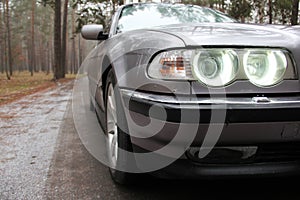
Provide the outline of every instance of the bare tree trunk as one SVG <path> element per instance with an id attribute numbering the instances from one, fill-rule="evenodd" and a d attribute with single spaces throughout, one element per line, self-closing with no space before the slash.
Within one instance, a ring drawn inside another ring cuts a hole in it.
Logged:
<path id="1" fill-rule="evenodd" d="M 44 50 L 44 46 L 43 43 L 46 43 L 46 39 L 45 41 L 40 33 L 38 33 L 37 36 L 38 40 L 37 38 L 38 44 L 38 50 L 36 56 L 37 54 L 37 59 L 36 63 L 38 68 L 38 71 L 40 71 L 44 72 L 45 70 L 45 66 L 46 58 Z"/>
<path id="2" fill-rule="evenodd" d="M 31 59 L 30 66 L 31 64 L 30 71 L 32 77 L 33 75 L 33 71 L 37 72 L 36 65 L 36 61 L 35 54 L 36 56 L 35 47 L 35 30 L 34 26 L 35 20 L 35 4 L 36 4 L 35 0 L 32 0 L 32 4 L 31 17 Z"/>
<path id="3" fill-rule="evenodd" d="M 70 68 L 71 74 L 75 73 L 75 61 L 76 57 L 75 44 L 75 9 L 72 9 L 71 17 L 72 23 L 72 31 L 71 46 L 70 57 L 71 61 L 70 64 Z"/>
<path id="4" fill-rule="evenodd" d="M 51 73 L 49 72 L 53 72 L 54 74 L 54 34 L 50 34 L 48 39 L 49 41 L 48 46 L 49 46 L 48 50 L 49 48 L 48 54 L 49 52 L 49 64 L 47 70 L 47 75 Z M 54 21 L 54 17 L 52 14 L 50 17 L 50 21 Z"/>
<path id="5" fill-rule="evenodd" d="M 221 11 L 224 12 L 225 12 L 225 0 L 222 0 L 221 3 L 222 4 L 221 7 Z"/>
<path id="6" fill-rule="evenodd" d="M 260 24 L 264 23 L 264 19 L 265 13 L 264 14 L 265 10 L 265 4 L 262 2 L 260 2 L 259 5 L 259 23 L 262 23 Z"/>
<path id="7" fill-rule="evenodd" d="M 2 19 L 2 2 L 0 2 L 0 68 L 2 75 L 4 72 L 4 48 L 3 50 L 4 44 L 2 43 L 6 40 L 3 39 L 3 34 Z"/>
<path id="8" fill-rule="evenodd" d="M 29 72 L 33 72 L 33 69 L 31 63 L 31 58 L 32 54 L 31 47 L 31 39 L 28 39 L 26 36 L 27 44 L 27 55 L 26 53 L 27 57 L 27 68 Z M 29 36 L 29 33 L 28 34 Z"/>
<path id="9" fill-rule="evenodd" d="M 117 0 L 112 0 L 112 9 L 111 14 L 114 14 L 115 13 L 116 1 Z"/>
<path id="10" fill-rule="evenodd" d="M 269 8 L 268 14 L 269 16 L 269 24 L 272 24 L 273 22 L 273 5 L 272 0 L 269 0 L 268 4 Z"/>
<path id="11" fill-rule="evenodd" d="M 49 58 L 49 49 L 48 51 L 49 47 L 49 43 L 47 41 L 46 46 L 46 51 L 45 49 L 46 62 L 45 69 L 46 75 L 49 71 L 49 63 L 50 65 Z"/>
<path id="12" fill-rule="evenodd" d="M 7 51 L 5 51 L 4 58 L 5 56 L 4 63 L 6 76 L 9 81 L 11 79 L 8 69 L 8 62 L 7 55 Z M 4 49 L 7 49 L 7 43 L 5 40 L 4 45 Z"/>
<path id="13" fill-rule="evenodd" d="M 27 46 L 26 48 L 24 48 L 25 61 L 23 70 L 28 70 L 29 68 L 29 64 L 28 66 L 29 62 L 28 50 L 27 42 L 28 41 L 23 41 L 25 45 L 26 46 Z"/>
<path id="14" fill-rule="evenodd" d="M 54 80 L 56 80 L 62 78 L 63 78 L 61 74 L 61 59 L 61 36 L 61 0 L 55 0 L 55 7 L 54 28 Z"/>
<path id="15" fill-rule="evenodd" d="M 62 63 L 61 69 L 62 71 L 63 69 L 62 74 L 64 78 L 67 71 L 66 60 L 67 44 L 67 27 L 68 11 L 68 0 L 65 0 L 64 5 L 63 23 L 62 34 Z"/>
<path id="16" fill-rule="evenodd" d="M 291 25 L 297 25 L 298 23 L 299 6 L 299 0 L 293 0 L 293 7 L 292 12 Z"/>
<path id="17" fill-rule="evenodd" d="M 209 7 L 213 9 L 214 8 L 214 4 L 215 3 L 211 2 L 209 3 Z"/>
<path id="18" fill-rule="evenodd" d="M 245 20 L 245 16 L 241 16 L 241 23 L 245 23 L 246 19 Z"/>
<path id="19" fill-rule="evenodd" d="M 82 58 L 81 43 L 81 37 L 79 34 L 78 39 L 78 66 L 79 68 L 82 62 Z"/>
<path id="20" fill-rule="evenodd" d="M 47 51 L 47 61 L 48 59 L 47 65 L 47 69 L 46 74 L 48 75 L 50 73 L 52 62 L 52 47 L 50 42 L 50 45 L 48 41 L 47 44 L 47 49 L 49 49 L 49 51 Z"/>
<path id="21" fill-rule="evenodd" d="M 286 24 L 286 17 L 285 10 L 283 9 L 281 9 L 282 23 L 283 25 Z"/>
<path id="22" fill-rule="evenodd" d="M 79 59 L 76 59 L 80 56 L 78 56 L 79 52 L 79 48 L 77 44 L 77 41 L 78 40 L 79 40 L 80 35 L 78 35 L 78 39 L 77 40 L 76 41 L 74 37 L 74 58 L 75 56 L 74 62 L 75 66 L 74 64 L 74 70 L 75 74 L 76 74 L 79 67 L 78 68 L 79 63 Z"/>
<path id="23" fill-rule="evenodd" d="M 6 75 L 7 79 L 9 80 L 11 79 L 8 71 L 8 67 L 7 54 L 7 32 L 5 29 L 4 34 L 4 49 L 3 47 L 4 51 L 4 68 Z M 6 7 L 3 3 L 3 20 L 6 24 L 6 19 L 7 13 L 6 15 L 7 9 L 6 11 Z"/>
<path id="24" fill-rule="evenodd" d="M 4 63 L 3 60 L 4 62 L 3 56 L 3 51 L 4 53 L 3 49 L 3 45 L 4 47 L 2 40 L 3 42 L 2 38 L 2 34 L 0 34 L 0 41 L 1 39 L 0 44 L 0 70 L 3 75 L 4 71 Z M 2 30 L 2 28 L 0 25 L 0 30 Z M 1 17 L 0 20 L 1 22 Z M 1 12 L 0 14 L 1 16 Z"/>
<path id="25" fill-rule="evenodd" d="M 12 67 L 13 63 L 12 58 L 11 41 L 10 23 L 10 13 L 9 4 L 9 0 L 6 0 L 6 22 L 7 34 L 8 56 L 8 61 L 9 75 L 11 76 L 13 75 L 13 71 Z"/>
<path id="26" fill-rule="evenodd" d="M 75 61 L 74 63 L 74 58 L 75 52 L 74 54 L 75 49 L 74 45 L 75 47 L 75 44 L 73 36 L 71 40 L 71 44 L 70 59 L 70 73 L 73 74 L 74 72 L 73 67 L 74 69 Z"/>

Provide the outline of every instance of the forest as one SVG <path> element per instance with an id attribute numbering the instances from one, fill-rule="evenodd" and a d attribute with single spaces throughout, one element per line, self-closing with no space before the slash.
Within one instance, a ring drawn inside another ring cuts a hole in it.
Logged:
<path id="1" fill-rule="evenodd" d="M 123 1 L 113 0 L 109 1 L 101 0 L 0 0 L 0 74 L 4 74 L 8 81 L 18 72 L 28 71 L 33 77 L 35 73 L 42 72 L 53 75 L 54 80 L 64 78 L 67 73 L 75 74 L 79 68 L 81 63 L 88 52 L 89 46 L 81 37 L 79 33 L 82 26 L 89 23 L 100 23 L 105 25 L 108 20 L 119 6 L 125 3 Z M 268 0 L 264 1 L 254 0 L 183 0 L 182 3 L 187 3 L 210 7 L 221 11 L 231 16 L 244 23 L 250 23 L 295 25 L 299 24 L 299 0 Z"/>

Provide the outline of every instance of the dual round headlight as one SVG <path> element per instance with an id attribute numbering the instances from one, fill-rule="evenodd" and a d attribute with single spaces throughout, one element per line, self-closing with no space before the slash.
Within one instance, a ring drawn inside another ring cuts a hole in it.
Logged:
<path id="1" fill-rule="evenodd" d="M 248 80 L 255 85 L 261 87 L 267 87 L 275 85 L 284 79 L 296 79 L 295 67 L 292 58 L 286 50 L 263 48 L 244 49 L 232 48 L 205 48 L 201 49 L 181 49 L 162 52 L 155 56 L 148 68 L 148 75 L 152 78 L 166 80 L 197 80 L 201 83 L 209 87 L 223 87 L 237 80 Z"/>
<path id="2" fill-rule="evenodd" d="M 238 51 L 230 50 L 225 50 L 209 49 L 207 50 L 200 50 L 195 53 L 192 63 L 192 67 L 193 75 L 202 83 L 208 86 L 215 87 L 225 86 L 237 79 L 247 79 L 255 85 L 263 87 L 272 86 L 282 81 L 288 65 L 287 57 L 284 52 L 280 50 L 259 49 Z"/>
<path id="3" fill-rule="evenodd" d="M 204 51 L 200 51 L 196 53 L 192 62 L 192 68 L 193 74 L 198 80 L 206 85 L 215 87 L 222 86 L 226 85 L 232 81 L 233 81 L 238 71 L 238 58 L 235 52 L 230 50 L 206 50 Z"/>
<path id="4" fill-rule="evenodd" d="M 276 50 L 253 50 L 245 54 L 244 59 L 244 69 L 245 73 L 250 81 L 254 84 L 258 86 L 271 86 L 276 84 L 282 80 L 287 68 L 287 60 L 285 55 L 282 51 Z"/>

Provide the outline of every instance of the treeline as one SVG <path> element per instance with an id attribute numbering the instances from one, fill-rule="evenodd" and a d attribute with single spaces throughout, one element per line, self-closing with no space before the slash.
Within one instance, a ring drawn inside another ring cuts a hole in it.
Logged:
<path id="1" fill-rule="evenodd" d="M 202 6 L 207 6 L 224 12 L 238 20 L 242 22 L 280 24 L 295 25 L 299 24 L 299 0 L 246 0 L 183 0 L 184 3 L 196 4 Z"/>
<path id="2" fill-rule="evenodd" d="M 54 79 L 63 78 L 66 73 L 76 73 L 84 56 L 81 52 L 84 52 L 84 43 L 76 32 L 77 8 L 71 6 L 74 2 L 65 0 L 61 3 L 66 7 L 61 6 L 60 11 L 65 20 L 60 22 L 62 25 L 60 29 L 55 31 L 61 36 L 60 47 L 61 51 L 59 53 L 60 56 L 57 71 L 55 71 L 55 64 L 57 59 L 55 57 L 55 45 L 54 47 L 55 36 L 54 21 L 55 17 L 54 4 L 40 0 L 0 0 L 0 72 L 5 73 L 8 79 L 17 71 L 28 71 L 33 75 L 37 72 L 41 71 L 46 73 L 55 72 Z"/>
<path id="3" fill-rule="evenodd" d="M 123 4 L 123 0 L 21 0 L 0 0 L 0 73 L 5 73 L 8 79 L 13 75 L 15 71 L 30 71 L 32 75 L 36 72 L 42 71 L 46 73 L 54 72 L 54 79 L 63 78 L 66 73 L 76 73 L 85 55 L 87 45 L 78 33 L 83 25 L 89 23 L 98 23 L 105 24 L 108 19 L 119 5 Z M 243 22 L 254 23 L 260 23 L 281 24 L 294 25 L 299 24 L 299 0 L 268 0 L 264 1 L 254 0 L 182 0 L 183 3 L 187 3 L 210 7 L 222 11 Z"/>

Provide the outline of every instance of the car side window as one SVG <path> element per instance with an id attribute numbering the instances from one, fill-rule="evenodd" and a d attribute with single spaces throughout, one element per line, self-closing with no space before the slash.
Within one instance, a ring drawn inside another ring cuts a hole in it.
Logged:
<path id="1" fill-rule="evenodd" d="M 111 25 L 110 36 L 114 35 L 118 33 L 117 24 L 118 26 L 119 16 L 121 11 L 119 10 L 112 16 L 111 21 Z"/>

